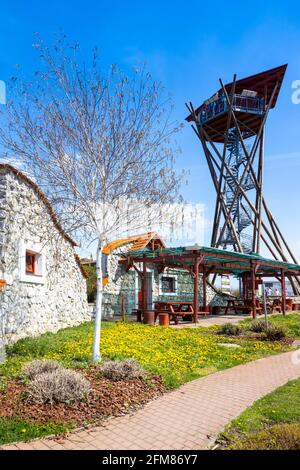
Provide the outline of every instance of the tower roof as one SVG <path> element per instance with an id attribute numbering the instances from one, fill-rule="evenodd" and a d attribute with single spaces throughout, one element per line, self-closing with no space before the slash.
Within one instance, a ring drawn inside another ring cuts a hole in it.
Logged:
<path id="1" fill-rule="evenodd" d="M 272 104 L 271 103 L 271 108 L 275 107 L 287 67 L 287 63 L 283 65 L 251 76 L 236 81 L 236 86 L 235 93 L 240 94 L 244 89 L 256 91 L 259 95 L 264 96 L 266 91 L 266 102 L 268 103 L 270 99 L 275 86 L 278 80 L 278 87 L 275 93 Z M 230 93 L 233 83 L 232 82 L 224 86 L 229 94 Z M 221 88 L 218 92 L 222 92 Z"/>
<path id="2" fill-rule="evenodd" d="M 271 105 L 271 109 L 275 107 L 287 67 L 287 63 L 283 65 L 254 75 L 252 75 L 247 77 L 236 81 L 235 90 L 235 94 L 241 94 L 244 89 L 256 91 L 259 95 L 264 96 L 266 91 L 267 103 L 271 97 L 272 93 L 278 80 L 279 84 Z M 231 82 L 225 85 L 226 90 L 230 94 L 232 88 L 233 82 Z M 191 114 L 185 118 L 189 122 L 194 120 L 193 114 Z M 203 105 L 202 105 L 196 109 L 195 113 L 198 114 L 200 110 Z M 223 89 L 219 89 L 217 93 L 221 93 Z"/>
<path id="3" fill-rule="evenodd" d="M 233 97 L 233 107 L 245 139 L 258 133 L 265 111 L 265 106 L 270 100 L 277 82 L 278 85 L 271 104 L 271 108 L 275 107 L 285 73 L 287 64 L 278 67 L 274 68 L 261 73 L 244 78 L 235 82 L 235 93 Z M 229 107 L 221 88 L 214 95 L 195 110 L 196 117 L 199 116 L 200 122 L 203 129 L 207 135 L 206 140 L 210 140 L 216 142 L 224 142 L 224 138 L 227 127 L 227 118 Z M 232 89 L 233 82 L 224 85 L 229 95 Z M 195 116 L 191 113 L 186 119 L 188 122 L 195 121 Z"/>

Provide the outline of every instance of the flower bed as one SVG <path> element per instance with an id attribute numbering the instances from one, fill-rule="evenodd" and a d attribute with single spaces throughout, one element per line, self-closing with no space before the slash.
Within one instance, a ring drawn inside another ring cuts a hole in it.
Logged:
<path id="1" fill-rule="evenodd" d="M 91 392 L 87 400 L 70 403 L 38 404 L 32 403 L 26 399 L 28 386 L 26 382 L 16 378 L 8 381 L 5 388 L 0 395 L 0 443 L 4 443 L 33 437 L 32 432 L 26 433 L 35 427 L 37 436 L 41 435 L 40 431 L 51 424 L 54 434 L 58 428 L 62 433 L 75 428 L 93 423 L 99 423 L 108 417 L 124 414 L 137 408 L 165 392 L 165 387 L 158 376 L 149 376 L 114 382 L 101 376 L 98 367 L 91 366 L 83 370 L 79 369 L 80 374 L 91 383 Z M 21 429 L 17 428 L 12 438 L 1 432 L 1 423 L 9 420 L 23 423 Z"/>

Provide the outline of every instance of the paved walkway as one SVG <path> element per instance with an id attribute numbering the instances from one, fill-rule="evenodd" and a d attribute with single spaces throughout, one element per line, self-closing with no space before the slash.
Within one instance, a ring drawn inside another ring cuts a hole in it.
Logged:
<path id="1" fill-rule="evenodd" d="M 239 315 L 232 313 L 224 315 L 224 314 L 217 315 L 199 316 L 197 325 L 192 322 L 188 322 L 180 321 L 178 325 L 171 324 L 172 328 L 188 328 L 186 327 L 194 328 L 199 326 L 204 327 L 209 327 L 215 325 L 221 325 L 229 322 L 232 323 L 237 323 L 243 320 L 249 319 L 251 317 L 248 315 Z M 300 313 L 297 311 L 286 311 L 286 315 L 297 313 Z M 268 314 L 268 318 L 272 318 L 273 315 L 278 315 L 278 311 L 271 314 Z M 257 314 L 257 319 L 263 319 L 265 316 Z"/>
<path id="2" fill-rule="evenodd" d="M 210 315 L 206 317 L 202 317 L 198 318 L 197 326 L 194 322 L 186 322 L 182 321 L 177 325 L 171 324 L 172 328 L 178 329 L 191 327 L 189 328 L 202 327 L 207 327 L 215 325 L 221 325 L 229 322 L 232 323 L 237 323 L 250 317 L 244 315 L 229 314 L 225 315 Z"/>
<path id="3" fill-rule="evenodd" d="M 142 409 L 131 415 L 114 418 L 106 422 L 103 426 L 70 434 L 65 440 L 45 439 L 3 447 L 3 449 L 20 449 L 24 450 L 33 449 L 54 449 L 60 450 L 69 449 L 128 450 L 132 449 L 157 450 L 168 450 L 172 449 L 185 450 L 206 449 L 212 437 L 216 436 L 228 422 L 238 415 L 256 400 L 289 380 L 300 376 L 300 360 L 298 365 L 293 364 L 292 352 L 262 359 L 219 372 L 203 378 L 192 381 L 172 392 L 168 393 L 154 401 L 149 403 Z"/>

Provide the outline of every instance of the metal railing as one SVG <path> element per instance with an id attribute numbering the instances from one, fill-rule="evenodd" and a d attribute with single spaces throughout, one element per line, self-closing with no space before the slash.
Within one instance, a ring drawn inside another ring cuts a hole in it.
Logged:
<path id="1" fill-rule="evenodd" d="M 233 98 L 232 104 L 235 111 L 239 111 L 256 114 L 262 115 L 265 111 L 265 103 L 263 98 L 257 97 L 244 96 L 240 94 L 235 94 Z M 198 118 L 202 124 L 212 119 L 217 116 L 222 114 L 228 111 L 229 107 L 225 96 L 221 96 L 221 97 L 207 104 L 202 105 L 199 111 Z"/>

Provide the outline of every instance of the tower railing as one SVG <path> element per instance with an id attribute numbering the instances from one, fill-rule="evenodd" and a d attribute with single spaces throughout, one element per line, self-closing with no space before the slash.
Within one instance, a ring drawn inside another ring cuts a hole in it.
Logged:
<path id="1" fill-rule="evenodd" d="M 246 112 L 260 115 L 264 114 L 265 110 L 265 102 L 264 98 L 247 96 L 240 94 L 235 94 L 232 100 L 232 104 L 234 111 Z M 201 124 L 203 124 L 208 121 L 222 114 L 227 112 L 229 108 L 228 103 L 224 95 L 220 97 L 203 104 L 200 109 L 198 114 L 198 118 Z"/>

